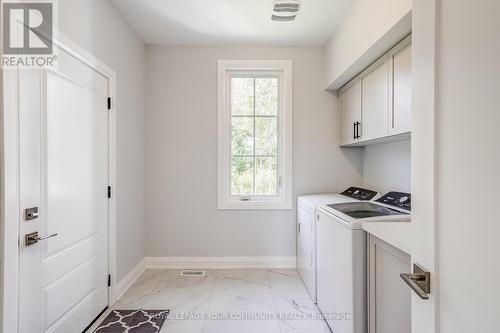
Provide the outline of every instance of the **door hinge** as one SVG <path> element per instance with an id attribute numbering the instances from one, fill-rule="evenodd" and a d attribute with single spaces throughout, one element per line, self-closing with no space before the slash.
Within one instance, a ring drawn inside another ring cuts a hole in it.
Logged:
<path id="1" fill-rule="evenodd" d="M 111 97 L 108 97 L 107 100 L 107 106 L 108 110 L 111 110 Z"/>
<path id="2" fill-rule="evenodd" d="M 111 276 L 112 275 L 108 274 L 108 279 L 107 284 L 109 288 L 111 285 Z"/>
<path id="3" fill-rule="evenodd" d="M 111 198 L 112 191 L 111 186 L 108 186 L 107 191 L 107 197 L 110 198 Z"/>

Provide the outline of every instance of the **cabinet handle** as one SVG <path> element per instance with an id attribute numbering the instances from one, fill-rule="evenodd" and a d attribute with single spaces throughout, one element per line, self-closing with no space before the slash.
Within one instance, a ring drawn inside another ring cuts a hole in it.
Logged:
<path id="1" fill-rule="evenodd" d="M 360 122 L 357 122 L 355 123 L 356 127 L 356 139 L 360 138 L 359 132 L 359 128 Z"/>
<path id="2" fill-rule="evenodd" d="M 356 134 L 356 122 L 354 122 L 353 125 L 353 139 L 357 139 Z"/>

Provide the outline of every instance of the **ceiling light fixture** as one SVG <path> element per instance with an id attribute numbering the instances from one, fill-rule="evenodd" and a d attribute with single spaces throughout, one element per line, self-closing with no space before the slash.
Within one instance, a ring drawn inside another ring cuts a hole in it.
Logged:
<path id="1" fill-rule="evenodd" d="M 276 0 L 273 2 L 273 6 L 271 19 L 275 21 L 291 21 L 295 20 L 301 5 L 301 1 L 297 0 Z"/>

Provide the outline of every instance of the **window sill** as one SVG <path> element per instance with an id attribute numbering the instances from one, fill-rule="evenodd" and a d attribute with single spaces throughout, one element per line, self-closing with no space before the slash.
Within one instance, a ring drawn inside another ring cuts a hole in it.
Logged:
<path id="1" fill-rule="evenodd" d="M 231 201 L 219 202 L 218 206 L 218 210 L 289 210 L 293 209 L 292 203 L 290 199 L 290 202 L 281 201 L 277 202 L 263 201 Z"/>

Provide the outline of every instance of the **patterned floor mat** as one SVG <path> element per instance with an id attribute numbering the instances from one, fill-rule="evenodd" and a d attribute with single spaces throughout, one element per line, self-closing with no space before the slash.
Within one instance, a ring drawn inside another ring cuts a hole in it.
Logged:
<path id="1" fill-rule="evenodd" d="M 102 321 L 94 332 L 97 333 L 158 333 L 166 320 L 170 310 L 144 310 L 140 309 L 138 310 L 112 310 L 106 318 Z"/>

